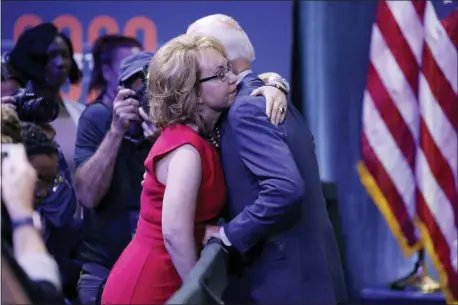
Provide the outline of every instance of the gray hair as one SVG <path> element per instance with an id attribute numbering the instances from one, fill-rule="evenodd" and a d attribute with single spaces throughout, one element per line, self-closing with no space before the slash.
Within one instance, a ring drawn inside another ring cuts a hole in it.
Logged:
<path id="1" fill-rule="evenodd" d="M 211 36 L 219 40 L 225 48 L 229 60 L 244 59 L 248 60 L 251 62 L 255 60 L 255 53 L 253 45 L 245 32 L 237 22 L 232 18 L 226 15 L 220 14 L 213 15 L 210 15 L 199 19 L 189 26 L 187 30 L 187 34 L 206 36 Z"/>

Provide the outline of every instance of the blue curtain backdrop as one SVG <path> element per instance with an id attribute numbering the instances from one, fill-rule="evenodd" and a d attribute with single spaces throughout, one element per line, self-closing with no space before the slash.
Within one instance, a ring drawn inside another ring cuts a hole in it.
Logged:
<path id="1" fill-rule="evenodd" d="M 322 180 L 336 183 L 338 187 L 340 213 L 346 252 L 345 261 L 350 290 L 354 295 L 365 286 L 382 286 L 408 273 L 413 267 L 416 257 L 405 259 L 379 211 L 370 199 L 360 182 L 356 170 L 356 164 L 360 157 L 360 139 L 363 91 L 365 87 L 372 24 L 375 19 L 377 1 L 300 1 L 302 50 L 303 109 L 315 138 Z"/>

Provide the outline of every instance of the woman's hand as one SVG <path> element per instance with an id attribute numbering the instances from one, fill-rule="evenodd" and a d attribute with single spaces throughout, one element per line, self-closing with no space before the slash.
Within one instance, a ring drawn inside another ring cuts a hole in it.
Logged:
<path id="1" fill-rule="evenodd" d="M 251 96 L 261 95 L 265 97 L 266 101 L 266 113 L 269 118 L 273 124 L 277 125 L 283 122 L 285 118 L 287 107 L 287 102 L 286 95 L 279 89 L 275 87 L 271 86 L 263 86 L 252 91 Z"/>
<path id="2" fill-rule="evenodd" d="M 2 144 L 2 155 L 4 155 L 1 168 L 1 188 L 5 206 L 12 219 L 17 219 L 32 216 L 34 209 L 34 192 L 37 179 L 36 172 L 29 162 L 27 158 L 24 146 L 21 144 Z"/>

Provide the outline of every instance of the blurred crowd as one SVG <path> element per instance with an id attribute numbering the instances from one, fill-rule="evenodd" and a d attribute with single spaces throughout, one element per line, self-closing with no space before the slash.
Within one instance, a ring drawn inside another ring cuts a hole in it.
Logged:
<path id="1" fill-rule="evenodd" d="M 2 114 L 1 127 L 2 155 L 2 253 L 18 264 L 32 282 L 40 282 L 36 289 L 25 294 L 41 302 L 44 298 L 61 298 L 62 302 L 77 302 L 82 298 L 98 298 L 105 277 L 99 273 L 107 273 L 131 238 L 131 231 L 138 213 L 144 161 L 153 141 L 145 139 L 141 123 L 148 122 L 144 82 L 147 68 L 153 53 L 143 51 L 142 44 L 134 38 L 117 35 L 103 35 L 95 42 L 92 52 L 94 62 L 89 89 L 96 100 L 87 101 L 88 106 L 62 98 L 61 89 L 69 81 L 72 85 L 81 82 L 82 74 L 73 58 L 72 42 L 52 24 L 44 23 L 25 31 L 19 38 L 13 50 L 3 57 L 1 78 Z M 143 119 L 125 129 L 120 122 L 123 116 L 140 116 L 136 110 L 141 102 L 145 106 Z M 126 89 L 133 97 L 124 104 L 136 109 L 113 109 L 114 101 L 125 101 Z M 41 234 L 37 236 L 23 222 L 31 221 Z M 126 221 L 122 220 L 126 208 L 132 214 Z M 121 68 L 121 62 L 130 55 L 130 60 Z M 51 268 L 39 263 L 39 258 L 48 264 Z M 80 300 L 85 303 L 95 303 L 96 300 Z M 56 294 L 50 293 L 53 286 Z M 132 203 L 125 208 L 126 201 Z M 100 283 L 94 284 L 100 277 Z"/>

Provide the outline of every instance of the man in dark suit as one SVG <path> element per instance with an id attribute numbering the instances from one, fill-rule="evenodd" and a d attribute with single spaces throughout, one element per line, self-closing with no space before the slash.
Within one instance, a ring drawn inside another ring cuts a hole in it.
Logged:
<path id="1" fill-rule="evenodd" d="M 198 20 L 188 28 L 188 33 L 217 37 L 225 46 L 234 73 L 239 77 L 239 92 L 229 112 L 223 117 L 221 125 L 221 157 L 228 191 L 227 212 L 229 221 L 222 227 L 208 227 L 207 237 L 218 237 L 239 255 L 237 272 L 230 276 L 226 299 L 226 303 L 285 304 L 333 304 L 345 302 L 347 297 L 339 253 L 331 222 L 328 216 L 322 191 L 313 139 L 305 120 L 293 105 L 289 102 L 285 121 L 278 126 L 270 123 L 266 115 L 264 98 L 260 96 L 250 96 L 251 91 L 264 84 L 250 69 L 250 64 L 254 57 L 254 50 L 246 34 L 236 21 L 226 15 L 211 15 Z"/>

